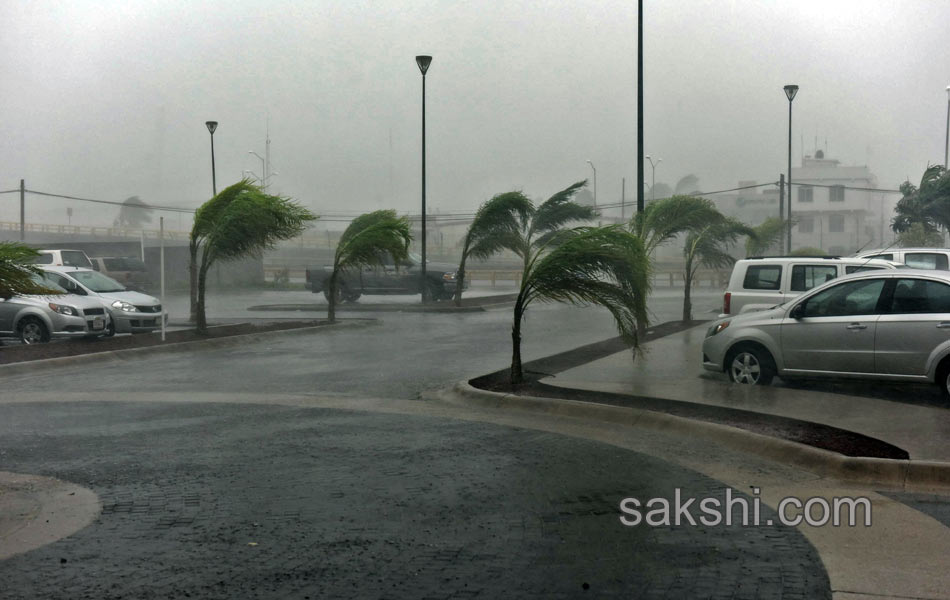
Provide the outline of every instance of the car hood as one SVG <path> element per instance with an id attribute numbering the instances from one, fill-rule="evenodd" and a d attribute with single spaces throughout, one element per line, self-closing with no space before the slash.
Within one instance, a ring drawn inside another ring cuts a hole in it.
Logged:
<path id="1" fill-rule="evenodd" d="M 15 299 L 26 304 L 30 304 L 38 306 L 45 306 L 50 303 L 72 306 L 83 310 L 88 309 L 101 307 L 101 302 L 97 299 L 93 297 L 82 296 L 74 294 L 61 294 L 57 295 L 38 295 L 20 296 Z"/>
<path id="2" fill-rule="evenodd" d="M 99 296 L 111 301 L 115 300 L 119 300 L 140 306 L 152 306 L 160 304 L 157 298 L 138 292 L 128 290 L 119 292 L 108 292 L 100 293 Z"/>

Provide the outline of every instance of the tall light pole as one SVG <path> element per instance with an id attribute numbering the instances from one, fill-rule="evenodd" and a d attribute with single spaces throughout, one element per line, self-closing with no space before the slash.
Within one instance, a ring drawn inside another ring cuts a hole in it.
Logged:
<path id="1" fill-rule="evenodd" d="M 213 190 L 213 195 L 216 196 L 216 181 L 215 168 L 214 149 L 213 136 L 218 125 L 218 122 L 214 121 L 207 121 L 206 126 L 211 136 L 211 156 L 212 168 Z"/>
<path id="2" fill-rule="evenodd" d="M 425 100 L 425 88 L 426 74 L 432 60 L 432 56 L 419 55 L 414 58 L 422 75 L 422 157 L 421 175 L 422 179 L 421 206 L 421 263 L 420 281 L 422 304 L 427 303 L 428 297 L 426 270 L 426 133 Z"/>
<path id="3" fill-rule="evenodd" d="M 944 163 L 945 171 L 948 167 L 948 152 L 950 152 L 950 85 L 948 85 L 946 89 L 948 94 L 947 113 L 947 119 L 945 139 L 945 159 Z"/>
<path id="4" fill-rule="evenodd" d="M 591 160 L 585 161 L 589 164 L 592 169 L 593 173 L 593 188 L 594 208 L 596 211 L 597 203 L 597 172 L 595 167 Z"/>
<path id="5" fill-rule="evenodd" d="M 792 202 L 792 178 L 791 174 L 792 162 L 792 103 L 799 89 L 799 85 L 785 85 L 784 90 L 789 102 L 789 124 L 788 147 L 788 179 L 787 227 L 787 247 L 786 252 L 791 254 L 791 224 L 792 212 L 791 208 Z"/>
<path id="6" fill-rule="evenodd" d="M 643 190 L 644 183 L 643 170 L 644 165 L 643 161 L 644 153 L 643 108 L 644 97 L 643 92 L 643 0 L 638 0 L 638 31 L 637 72 L 637 212 L 642 214 L 645 204 Z"/>
<path id="7" fill-rule="evenodd" d="M 655 163 L 649 154 L 644 157 L 650 162 L 651 166 L 651 203 L 655 201 L 655 169 L 658 164 L 662 162 L 662 158 L 658 158 Z"/>
<path id="8" fill-rule="evenodd" d="M 260 180 L 261 186 L 262 191 L 266 191 L 267 183 L 266 160 L 257 153 L 252 150 L 248 153 L 253 155 L 262 161 L 262 175 Z"/>

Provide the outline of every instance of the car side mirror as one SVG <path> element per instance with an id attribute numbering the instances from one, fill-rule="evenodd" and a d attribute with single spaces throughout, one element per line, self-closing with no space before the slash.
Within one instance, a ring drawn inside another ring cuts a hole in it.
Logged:
<path id="1" fill-rule="evenodd" d="M 789 314 L 790 317 L 797 320 L 802 319 L 805 315 L 805 302 L 797 305 L 793 308 Z"/>

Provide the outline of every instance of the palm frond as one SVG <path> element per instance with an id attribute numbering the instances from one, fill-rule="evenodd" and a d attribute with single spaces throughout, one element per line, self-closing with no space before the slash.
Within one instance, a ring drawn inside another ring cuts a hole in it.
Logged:
<path id="1" fill-rule="evenodd" d="M 529 219 L 533 209 L 531 201 L 519 190 L 496 195 L 484 203 L 477 212 L 467 232 L 464 244 L 466 256 L 485 259 L 505 248 L 517 252 L 519 235 L 522 223 Z"/>
<path id="2" fill-rule="evenodd" d="M 643 240 L 648 255 L 659 246 L 670 241 L 679 234 L 722 220 L 724 217 L 709 200 L 699 197 L 679 195 L 657 201 L 645 207 L 644 211 L 636 215 L 631 222 L 631 231 Z"/>
<path id="3" fill-rule="evenodd" d="M 39 255 L 35 249 L 18 242 L 0 242 L 0 298 L 9 298 L 15 295 L 52 295 L 63 293 L 44 284 L 41 275 L 42 271 L 31 262 Z"/>
<path id="4" fill-rule="evenodd" d="M 702 265 L 711 268 L 724 268 L 732 265 L 736 259 L 728 253 L 727 247 L 734 245 L 744 236 L 755 237 L 756 230 L 734 219 L 724 217 L 720 222 L 713 223 L 701 229 L 691 231 L 687 236 L 684 252 L 687 261 L 697 266 Z"/>
<path id="5" fill-rule="evenodd" d="M 674 189 L 674 195 L 688 195 L 697 193 L 698 187 L 698 177 L 693 174 L 687 174 L 676 182 Z"/>
<path id="6" fill-rule="evenodd" d="M 790 221 L 777 217 L 770 217 L 757 226 L 753 228 L 755 235 L 748 238 L 745 249 L 747 256 L 755 256 L 764 255 L 768 253 L 770 249 L 780 243 L 784 238 L 790 227 L 794 226 L 795 220 Z"/>
<path id="7" fill-rule="evenodd" d="M 528 237 L 531 238 L 562 227 L 572 222 L 591 220 L 596 217 L 596 211 L 591 207 L 581 205 L 573 201 L 574 195 L 588 183 L 584 180 L 573 184 L 553 195 L 547 200 L 537 207 L 532 216 Z"/>
<path id="8" fill-rule="evenodd" d="M 412 240 L 410 225 L 407 217 L 398 217 L 394 210 L 381 210 L 362 215 L 353 221 L 342 236 L 335 255 L 334 266 L 336 270 L 344 270 L 382 265 L 388 253 L 396 262 L 407 259 L 409 246 Z"/>

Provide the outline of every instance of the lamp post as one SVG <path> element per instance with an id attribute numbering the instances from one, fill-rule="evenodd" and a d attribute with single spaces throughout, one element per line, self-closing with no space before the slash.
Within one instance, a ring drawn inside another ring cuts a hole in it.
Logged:
<path id="1" fill-rule="evenodd" d="M 218 125 L 218 122 L 214 121 L 207 121 L 206 126 L 210 134 L 211 138 L 211 155 L 212 169 L 213 191 L 213 195 L 216 196 L 216 183 L 215 166 L 214 151 L 213 136 Z"/>
<path id="2" fill-rule="evenodd" d="M 262 191 L 266 191 L 267 185 L 267 178 L 266 163 L 265 159 L 255 152 L 256 151 L 251 150 L 248 154 L 252 154 L 256 157 L 262 161 L 262 175 L 260 180 L 261 186 Z"/>
<path id="3" fill-rule="evenodd" d="M 589 164 L 592 169 L 593 173 L 593 190 L 594 208 L 596 211 L 597 203 L 597 172 L 595 167 L 591 160 L 585 161 Z"/>
<path id="4" fill-rule="evenodd" d="M 944 165 L 945 171 L 948 167 L 948 152 L 950 152 L 950 85 L 948 85 L 946 89 L 948 94 L 947 111 L 947 119 L 945 139 L 945 158 Z"/>
<path id="5" fill-rule="evenodd" d="M 662 158 L 658 158 L 655 163 L 649 154 L 644 157 L 650 162 L 651 166 L 651 203 L 655 201 L 655 169 L 658 164 L 662 162 Z"/>
<path id="6" fill-rule="evenodd" d="M 788 192 L 787 215 L 788 226 L 787 227 L 787 245 L 786 252 L 791 254 L 791 224 L 792 212 L 791 208 L 792 202 L 792 178 L 791 174 L 792 162 L 792 103 L 799 89 L 799 85 L 785 85 L 784 90 L 789 102 L 789 124 L 788 147 Z"/>
<path id="7" fill-rule="evenodd" d="M 432 60 L 432 56 L 419 55 L 414 58 L 422 75 L 422 137 L 421 152 L 422 160 L 421 175 L 422 179 L 421 204 L 421 260 L 420 283 L 422 304 L 426 304 L 428 297 L 426 270 L 426 128 L 425 105 L 425 90 L 426 74 Z"/>

